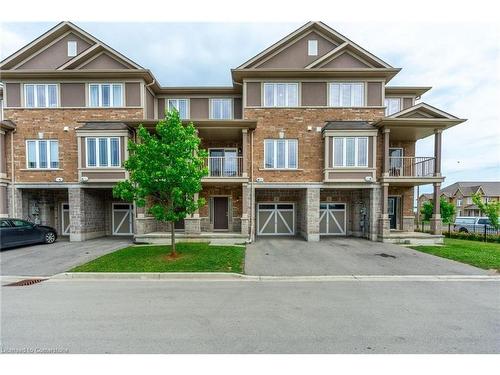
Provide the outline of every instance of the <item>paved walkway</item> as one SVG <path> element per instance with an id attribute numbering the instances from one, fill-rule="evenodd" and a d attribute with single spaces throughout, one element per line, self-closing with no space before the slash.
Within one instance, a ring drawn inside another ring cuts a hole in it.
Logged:
<path id="1" fill-rule="evenodd" d="M 246 248 L 245 272 L 250 275 L 298 276 L 345 275 L 484 275 L 488 272 L 475 267 L 416 251 L 411 249 L 396 245 L 351 238 L 333 238 L 323 239 L 319 242 L 307 242 L 300 239 L 271 238 L 267 239 L 259 239 Z"/>
<path id="2" fill-rule="evenodd" d="M 17 275 L 22 276 L 51 276 L 55 274 L 67 271 L 75 266 L 80 265 L 108 253 L 127 246 L 131 243 L 131 239 L 120 237 L 107 237 L 81 242 L 70 242 L 63 240 L 59 240 L 55 243 L 50 245 L 45 244 L 21 247 L 0 251 L 0 274 L 3 276 Z"/>

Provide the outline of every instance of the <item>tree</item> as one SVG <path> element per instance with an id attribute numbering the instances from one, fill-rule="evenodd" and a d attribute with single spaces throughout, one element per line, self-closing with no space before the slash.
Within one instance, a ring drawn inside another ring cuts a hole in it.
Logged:
<path id="1" fill-rule="evenodd" d="M 482 214 L 486 216 L 489 220 L 491 225 L 496 229 L 500 229 L 499 214 L 500 216 L 500 201 L 490 202 L 483 203 L 480 195 L 481 194 L 477 193 L 472 196 L 473 204 L 477 205 Z"/>
<path id="2" fill-rule="evenodd" d="M 447 202 L 444 198 L 440 197 L 440 208 L 441 218 L 442 222 L 447 224 L 451 222 L 455 214 L 455 206 L 451 203 Z M 427 201 L 422 205 L 421 212 L 424 221 L 428 221 L 431 219 L 433 212 L 433 201 Z"/>
<path id="3" fill-rule="evenodd" d="M 118 183 L 113 190 L 113 195 L 127 201 L 134 201 L 138 207 L 144 207 L 149 199 L 148 212 L 158 221 L 171 222 L 171 257 L 177 256 L 175 242 L 175 232 L 174 223 L 193 213 L 206 202 L 202 199 L 194 199 L 195 194 L 202 190 L 201 178 L 209 173 L 205 165 L 206 151 L 200 148 L 200 140 L 193 124 L 183 125 L 178 112 L 174 110 L 166 113 L 165 119 L 159 121 L 155 127 L 156 133 L 151 133 L 140 124 L 138 131 L 139 142 L 128 141 L 129 157 L 124 164 L 125 168 L 129 173 L 129 178 Z"/>

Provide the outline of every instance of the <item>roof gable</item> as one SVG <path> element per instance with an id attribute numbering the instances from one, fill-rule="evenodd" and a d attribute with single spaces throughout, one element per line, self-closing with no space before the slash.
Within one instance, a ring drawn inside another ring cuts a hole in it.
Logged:
<path id="1" fill-rule="evenodd" d="M 142 67 L 75 25 L 66 21 L 60 23 L 13 54 L 0 62 L 0 70 L 23 69 L 38 70 L 62 70 L 61 67 L 68 68 L 75 61 L 79 61 L 83 56 L 94 57 L 96 53 L 103 50 L 107 51 L 109 57 L 119 61 L 126 67 L 138 69 L 142 69 Z M 67 57 L 67 41 L 72 40 L 77 41 L 77 55 L 74 57 Z"/>
<path id="2" fill-rule="evenodd" d="M 392 68 L 390 65 L 361 47 L 344 36 L 321 22 L 309 22 L 304 25 L 238 67 L 237 69 L 268 68 L 289 68 L 312 69 L 316 67 L 315 61 L 323 61 L 324 56 L 331 53 L 341 46 L 354 52 L 357 59 L 361 61 L 365 60 L 370 62 L 365 68 L 369 67 L 380 68 Z M 308 56 L 307 51 L 307 40 L 313 36 L 318 38 L 318 56 Z M 332 61 L 336 56 L 332 56 Z"/>
<path id="3" fill-rule="evenodd" d="M 458 118 L 450 114 L 430 105 L 426 103 L 419 103 L 417 104 L 387 117 L 392 118 L 412 118 L 435 119 L 458 119 Z"/>

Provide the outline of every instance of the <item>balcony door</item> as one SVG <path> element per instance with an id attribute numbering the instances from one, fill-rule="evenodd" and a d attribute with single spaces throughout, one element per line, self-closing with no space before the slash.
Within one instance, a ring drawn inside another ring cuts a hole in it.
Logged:
<path id="1" fill-rule="evenodd" d="M 389 148 L 389 159 L 390 175 L 393 176 L 403 176 L 403 148 Z"/>
<path id="2" fill-rule="evenodd" d="M 237 149 L 229 148 L 223 148 L 219 149 L 209 149 L 209 154 L 210 158 L 209 167 L 210 177 L 232 177 L 238 175 L 238 153 Z"/>

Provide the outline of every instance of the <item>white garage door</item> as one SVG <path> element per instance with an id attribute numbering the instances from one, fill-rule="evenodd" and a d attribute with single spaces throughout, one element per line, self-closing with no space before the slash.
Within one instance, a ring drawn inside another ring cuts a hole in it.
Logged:
<path id="1" fill-rule="evenodd" d="M 325 235 L 346 235 L 346 205 L 343 203 L 320 203 L 320 234 Z"/>
<path id="2" fill-rule="evenodd" d="M 257 225 L 259 235 L 295 235 L 295 208 L 293 203 L 281 203 L 277 204 L 271 203 L 258 204 Z"/>

